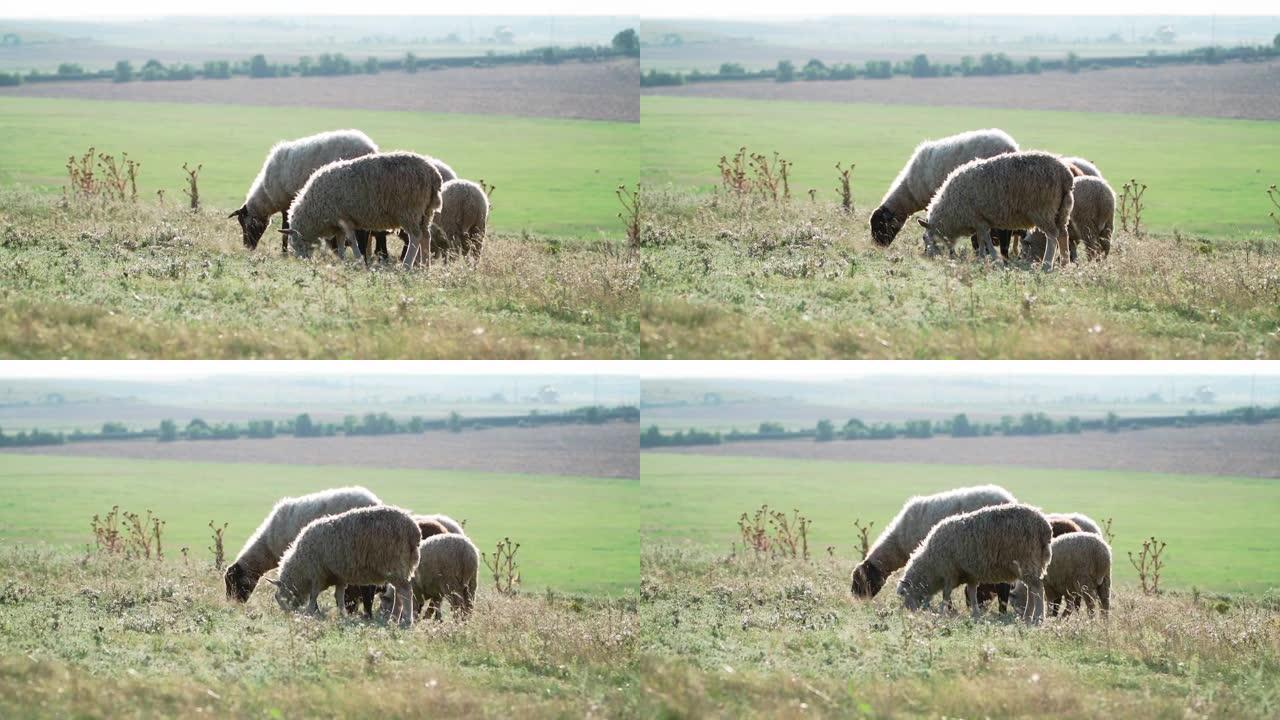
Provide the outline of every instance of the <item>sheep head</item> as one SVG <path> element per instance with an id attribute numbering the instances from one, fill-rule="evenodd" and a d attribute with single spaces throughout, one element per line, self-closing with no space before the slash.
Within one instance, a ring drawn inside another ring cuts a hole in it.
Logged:
<path id="1" fill-rule="evenodd" d="M 246 206 L 242 206 L 227 217 L 237 219 L 242 229 L 242 238 L 244 246 L 251 250 L 256 248 L 267 227 L 267 221 L 249 213 Z"/>
<path id="2" fill-rule="evenodd" d="M 852 575 L 851 586 L 851 593 L 856 597 L 871 599 L 882 589 L 887 577 L 874 562 L 864 561 L 855 567 Z"/>
<path id="3" fill-rule="evenodd" d="M 246 602 L 256 586 L 259 576 L 237 562 L 227 568 L 224 575 L 224 581 L 226 586 L 227 598 L 241 603 Z"/>
<path id="4" fill-rule="evenodd" d="M 906 219 L 897 217 L 891 210 L 884 206 L 880 206 L 873 213 L 870 219 L 870 228 L 873 241 L 882 248 L 890 245 L 905 223 Z"/>
<path id="5" fill-rule="evenodd" d="M 289 587 L 272 578 L 266 578 L 267 582 L 276 587 L 275 600 L 281 609 L 287 612 L 292 612 L 299 608 L 302 604 L 302 599 Z"/>

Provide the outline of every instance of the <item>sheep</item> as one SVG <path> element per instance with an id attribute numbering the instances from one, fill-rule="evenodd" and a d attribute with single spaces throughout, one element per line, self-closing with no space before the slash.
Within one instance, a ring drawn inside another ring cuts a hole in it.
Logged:
<path id="1" fill-rule="evenodd" d="M 376 585 L 363 585 L 347 589 L 345 601 L 345 610 L 350 614 L 355 614 L 363 605 L 364 615 L 367 619 L 372 617 L 372 605 L 374 598 L 382 589 Z M 413 518 L 418 527 L 422 539 L 450 532 L 443 524 L 429 517 L 415 515 Z"/>
<path id="2" fill-rule="evenodd" d="M 270 217 L 277 212 L 281 213 L 282 226 L 286 229 L 290 228 L 288 210 L 296 195 L 315 171 L 332 162 L 377 153 L 379 148 L 367 135 L 357 130 L 341 130 L 321 133 L 293 140 L 278 142 L 271 148 L 258 175 L 252 183 L 243 205 L 227 217 L 239 220 L 245 247 L 254 250 L 269 224 Z M 285 237 L 282 249 L 287 254 L 288 242 Z"/>
<path id="3" fill-rule="evenodd" d="M 944 241 L 954 253 L 954 237 L 976 233 L 982 241 L 983 253 L 995 259 L 990 233 L 992 228 L 1021 228 L 1038 227 L 1050 235 L 1043 266 L 1047 270 L 1052 268 L 1055 248 L 1060 245 L 1064 252 L 1067 246 L 1067 225 L 1072 205 L 1072 174 L 1065 163 L 1052 154 L 1037 152 L 1018 152 L 970 162 L 957 168 L 945 181 L 927 208 L 927 219 L 917 219 L 925 229 L 924 245 L 933 253 Z"/>
<path id="4" fill-rule="evenodd" d="M 1088 176 L 1101 178 L 1102 175 L 1097 167 L 1091 162 L 1083 158 L 1073 156 L 1069 157 L 1062 157 L 1062 160 L 1070 166 L 1076 169 L 1081 176 Z"/>
<path id="5" fill-rule="evenodd" d="M 1057 615 L 1060 603 L 1064 617 L 1079 606 L 1082 599 L 1092 616 L 1096 599 L 1104 617 L 1109 614 L 1112 553 L 1108 544 L 1097 533 L 1079 532 L 1056 537 L 1051 544 L 1051 559 L 1044 578 L 1044 594 L 1052 615 Z M 1019 583 L 1013 590 L 1011 596 L 1015 608 L 1025 608 L 1027 601 L 1027 589 Z"/>
<path id="6" fill-rule="evenodd" d="M 1000 612 L 1006 612 L 1012 587 L 1007 583 L 985 583 L 978 586 L 977 591 L 976 601 L 979 606 L 983 606 L 993 598 L 998 598 Z M 1075 522 L 1065 516 L 1050 514 L 1045 516 L 1050 523 L 1053 539 L 1068 533 L 1082 532 L 1081 527 Z"/>
<path id="7" fill-rule="evenodd" d="M 1074 262 L 1077 258 L 1077 245 L 1083 241 L 1090 260 L 1108 256 L 1111 246 L 1111 238 L 1116 201 L 1115 193 L 1103 178 L 1084 175 L 1075 178 L 1073 182 L 1073 205 L 1068 227 L 1070 258 Z M 1038 260 L 1044 253 L 1047 239 L 1042 231 L 1038 230 L 1027 235 L 1023 243 L 1023 256 Z"/>
<path id="8" fill-rule="evenodd" d="M 409 235 L 410 248 L 404 260 L 405 267 L 411 267 L 420 257 L 429 265 L 430 240 L 427 231 L 434 215 L 441 207 L 441 177 L 439 171 L 423 156 L 407 152 L 393 152 L 376 154 L 328 164 L 314 173 L 295 198 L 289 212 L 293 228 L 280 231 L 289 236 L 295 250 L 300 256 L 318 238 L 343 235 L 361 257 L 366 255 L 355 238 L 356 229 L 381 230 L 403 228 Z M 426 254 L 421 246 L 424 235 L 427 239 Z"/>
<path id="9" fill-rule="evenodd" d="M 965 584 L 968 603 L 975 618 L 980 612 L 975 593 L 979 584 L 985 582 L 1009 582 L 1020 580 L 1027 585 L 1034 601 L 1021 615 L 1030 623 L 1038 623 L 1044 614 L 1042 578 L 1051 557 L 1052 530 L 1048 521 L 1037 508 L 1019 504 L 1003 504 L 945 518 L 934 527 L 911 556 L 896 590 L 908 610 L 916 610 L 923 606 L 932 595 L 941 591 L 945 605 L 951 606 L 951 591 L 958 585 Z"/>
<path id="10" fill-rule="evenodd" d="M 419 548 L 420 560 L 412 581 L 415 606 L 424 611 L 427 619 L 442 619 L 441 606 L 444 599 L 448 598 L 452 610 L 462 617 L 469 615 L 473 607 L 480 559 L 478 549 L 465 535 L 448 533 L 430 537 L 422 541 Z M 384 616 L 389 610 L 390 597 L 383 595 L 381 612 Z"/>
<path id="11" fill-rule="evenodd" d="M 873 598 L 884 585 L 889 575 L 906 564 L 911 554 L 934 526 L 944 518 L 989 506 L 1017 502 L 1011 493 L 999 486 L 986 485 L 957 489 L 927 496 L 915 496 L 909 499 L 876 539 L 863 561 L 856 566 L 852 573 L 851 592 L 855 597 Z"/>
<path id="12" fill-rule="evenodd" d="M 298 497 L 286 497 L 279 500 L 257 529 L 246 542 L 236 559 L 225 571 L 224 578 L 228 598 L 240 602 L 247 602 L 261 576 L 278 565 L 281 557 L 303 528 L 315 519 L 344 512 L 356 508 L 381 505 L 381 499 L 363 487 L 347 487 L 327 490 Z"/>
<path id="13" fill-rule="evenodd" d="M 1055 513 L 1048 516 L 1051 520 L 1057 518 L 1061 518 L 1073 522 L 1079 527 L 1081 532 L 1091 533 L 1102 537 L 1103 533 L 1098 524 L 1088 516 L 1081 513 Z"/>
<path id="14" fill-rule="evenodd" d="M 468 180 L 453 180 L 445 183 L 442 189 L 443 208 L 437 215 L 431 230 L 433 234 L 433 251 L 443 257 L 452 249 L 466 255 L 480 255 L 489 211 L 489 200 L 481 186 Z"/>
<path id="15" fill-rule="evenodd" d="M 440 173 L 443 184 L 458 178 L 452 167 L 440 159 L 428 156 L 424 156 Z M 380 258 L 389 258 L 387 243 L 388 232 L 384 231 L 372 233 L 376 241 L 375 253 Z M 408 248 L 408 238 L 402 229 L 396 233 L 405 244 L 402 248 L 400 257 L 401 261 Z M 367 235 L 362 240 L 360 248 L 362 254 L 368 256 L 368 242 Z"/>
<path id="16" fill-rule="evenodd" d="M 466 536 L 465 530 L 462 525 L 449 516 L 442 514 L 431 514 L 429 515 L 423 515 L 415 516 L 420 522 L 428 520 L 436 522 L 445 528 L 448 532 Z M 428 536 L 424 535 L 424 538 Z"/>
<path id="17" fill-rule="evenodd" d="M 301 532 L 282 557 L 278 578 L 267 580 L 277 587 L 276 601 L 284 611 L 293 611 L 305 604 L 309 613 L 318 614 L 317 596 L 330 586 L 335 586 L 335 608 L 345 609 L 345 590 L 348 585 L 394 585 L 397 598 L 391 609 L 393 617 L 398 615 L 402 626 L 411 627 L 413 618 L 413 602 L 410 582 L 419 562 L 420 531 L 410 514 L 399 508 L 383 505 L 356 509 L 312 521 Z"/>

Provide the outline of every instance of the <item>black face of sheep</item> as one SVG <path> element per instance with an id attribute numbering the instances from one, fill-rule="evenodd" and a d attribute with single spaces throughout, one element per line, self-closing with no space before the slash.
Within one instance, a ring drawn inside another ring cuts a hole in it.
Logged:
<path id="1" fill-rule="evenodd" d="M 873 241 L 882 248 L 890 245 L 905 223 L 905 219 L 896 217 L 888 208 L 881 206 L 874 211 L 870 219 L 870 228 Z"/>
<path id="2" fill-rule="evenodd" d="M 252 573 L 239 564 L 233 564 L 227 568 L 224 578 L 228 598 L 239 602 L 246 602 L 253 591 L 258 580 L 258 576 Z"/>
<path id="3" fill-rule="evenodd" d="M 251 250 L 256 248 L 267 227 L 266 221 L 250 215 L 246 206 L 242 206 L 227 217 L 236 218 L 241 226 L 244 246 Z"/>
<path id="4" fill-rule="evenodd" d="M 863 562 L 856 567 L 852 575 L 851 592 L 855 597 L 868 598 L 874 597 L 884 586 L 887 576 L 874 564 L 870 562 Z"/>

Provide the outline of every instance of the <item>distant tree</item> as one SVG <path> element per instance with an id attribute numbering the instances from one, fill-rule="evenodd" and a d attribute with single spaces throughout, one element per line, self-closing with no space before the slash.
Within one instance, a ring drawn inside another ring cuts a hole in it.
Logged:
<path id="1" fill-rule="evenodd" d="M 1280 51 L 1280 33 L 1277 34 L 1273 40 L 1273 47 Z"/>
<path id="2" fill-rule="evenodd" d="M 759 426 L 758 432 L 763 435 L 770 434 L 779 434 L 785 432 L 785 428 L 780 422 L 762 422 Z"/>
<path id="3" fill-rule="evenodd" d="M 737 76 L 747 74 L 745 69 L 740 63 L 723 63 L 719 69 L 719 74 L 722 76 Z"/>
<path id="4" fill-rule="evenodd" d="M 953 437 L 972 437 L 978 434 L 976 429 L 970 423 L 965 413 L 956 415 L 951 424 L 951 433 Z"/>
<path id="5" fill-rule="evenodd" d="M 451 411 L 448 417 L 447 427 L 450 432 L 456 433 L 460 433 L 463 428 L 461 415 L 455 411 Z"/>
<path id="6" fill-rule="evenodd" d="M 154 81 L 166 79 L 167 73 L 164 65 L 155 59 L 150 59 L 145 63 L 140 72 L 141 79 L 145 81 Z"/>
<path id="7" fill-rule="evenodd" d="M 1114 412 L 1108 412 L 1105 422 L 1105 428 L 1107 432 L 1113 433 L 1118 432 L 1119 428 L 1118 417 Z"/>
<path id="8" fill-rule="evenodd" d="M 378 59 L 371 56 L 366 61 L 364 65 L 364 70 L 366 74 L 376 74 L 380 71 L 380 67 Z"/>
<path id="9" fill-rule="evenodd" d="M 815 442 L 829 442 L 835 439 L 834 425 L 829 419 L 822 419 L 817 424 L 815 438 Z"/>
<path id="10" fill-rule="evenodd" d="M 58 66 L 57 73 L 60 76 L 76 76 L 84 74 L 84 70 L 81 65 L 73 63 L 62 63 Z"/>
<path id="11" fill-rule="evenodd" d="M 422 433 L 425 429 L 425 420 L 420 416 L 413 416 L 410 420 L 407 426 L 410 433 Z"/>
<path id="12" fill-rule="evenodd" d="M 121 60 L 116 63 L 115 70 L 113 77 L 113 81 L 118 83 L 123 82 L 130 82 L 133 78 L 133 71 L 131 63 L 126 60 Z"/>
<path id="13" fill-rule="evenodd" d="M 640 45 L 638 35 L 634 29 L 628 28 L 616 34 L 612 39 L 611 43 L 614 50 L 629 55 L 638 55 L 640 51 Z"/>
<path id="14" fill-rule="evenodd" d="M 311 437 L 317 434 L 316 430 L 309 415 L 304 413 L 297 416 L 294 423 L 294 433 L 296 437 Z"/>
<path id="15" fill-rule="evenodd" d="M 127 427 L 124 423 L 117 421 L 111 421 L 103 424 L 101 432 L 104 435 L 113 435 L 126 434 L 129 432 Z"/>
<path id="16" fill-rule="evenodd" d="M 1040 58 L 1033 56 L 1026 61 L 1026 71 L 1031 74 L 1040 74 L 1042 70 L 1042 64 Z"/>
<path id="17" fill-rule="evenodd" d="M 6 73 L 0 72 L 0 86 L 16 86 L 22 84 L 22 78 L 21 74 L 17 72 L 13 73 Z"/>
<path id="18" fill-rule="evenodd" d="M 275 70 L 267 61 L 263 54 L 256 54 L 250 59 L 249 68 L 249 76 L 252 78 L 260 78 L 271 77 L 276 74 Z"/>
<path id="19" fill-rule="evenodd" d="M 412 52 L 408 52 L 405 57 L 404 64 L 406 72 L 412 73 L 416 73 L 417 69 L 417 58 Z"/>
<path id="20" fill-rule="evenodd" d="M 820 60 L 815 58 L 808 61 L 801 71 L 801 73 L 805 80 L 821 80 L 826 78 L 828 74 L 828 70 L 825 64 Z"/>
<path id="21" fill-rule="evenodd" d="M 930 64 L 925 54 L 916 54 L 913 59 L 911 65 L 910 76 L 918 78 L 936 76 L 936 71 Z"/>
<path id="22" fill-rule="evenodd" d="M 1075 52 L 1069 52 L 1066 61 L 1066 68 L 1069 73 L 1078 73 L 1080 68 L 1079 57 Z"/>
<path id="23" fill-rule="evenodd" d="M 160 423 L 158 439 L 161 442 L 171 442 L 177 440 L 177 427 L 175 422 L 169 418 Z"/>
<path id="24" fill-rule="evenodd" d="M 1080 434 L 1082 427 L 1080 417 L 1072 416 L 1068 420 L 1066 426 L 1066 431 L 1071 434 Z"/>
<path id="25" fill-rule="evenodd" d="M 775 80 L 779 82 L 789 82 L 795 80 L 795 65 L 789 60 L 782 60 L 778 62 L 776 69 Z"/>

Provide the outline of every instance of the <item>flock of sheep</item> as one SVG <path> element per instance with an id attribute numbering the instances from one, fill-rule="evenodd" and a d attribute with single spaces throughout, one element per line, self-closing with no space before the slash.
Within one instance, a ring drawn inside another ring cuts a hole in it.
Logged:
<path id="1" fill-rule="evenodd" d="M 265 579 L 276 587 L 276 602 L 288 613 L 304 606 L 311 614 L 319 614 L 318 595 L 333 586 L 337 613 L 355 613 L 362 602 L 366 618 L 373 618 L 373 597 L 381 596 L 379 616 L 411 627 L 416 612 L 425 606 L 427 618 L 440 618 L 442 602 L 448 598 L 452 610 L 465 618 L 473 607 L 480 555 L 461 525 L 445 515 L 414 515 L 403 509 L 385 505 L 364 487 L 348 487 L 279 500 L 224 574 L 228 598 L 245 603 L 264 574 L 279 566 L 278 577 Z"/>
<path id="2" fill-rule="evenodd" d="M 1041 261 L 1045 270 L 1052 269 L 1056 255 L 1076 261 L 1078 243 L 1083 242 L 1091 259 L 1109 254 L 1116 195 L 1096 166 L 1084 159 L 1034 151 L 1020 151 L 1018 144 L 1003 130 L 985 128 L 919 144 L 869 220 L 872 238 L 879 246 L 888 246 L 913 214 L 924 209 L 926 217 L 917 221 L 925 228 L 924 243 L 927 254 L 935 254 L 944 244 L 952 254 L 957 237 L 972 236 L 975 251 L 998 262 L 992 234 L 999 240 L 1001 257 L 1009 258 L 1016 236 L 1034 227 L 1037 231 L 1021 239 L 1021 257 Z"/>
<path id="3" fill-rule="evenodd" d="M 967 603 L 974 617 L 980 616 L 984 603 L 997 596 L 1003 612 L 1011 601 L 1014 610 L 1030 624 L 1043 619 L 1046 599 L 1055 615 L 1061 603 L 1064 616 L 1084 602 L 1091 614 L 1096 600 L 1105 616 L 1110 607 L 1111 551 L 1096 522 L 1082 514 L 1044 514 L 1038 509 L 1018 502 L 1008 490 L 992 485 L 958 489 L 908 500 L 853 571 L 850 590 L 855 597 L 872 598 L 881 590 L 890 574 L 906 566 L 896 590 L 909 610 L 920 609 L 939 591 L 947 608 L 951 607 L 951 592 L 964 584 Z"/>
<path id="4" fill-rule="evenodd" d="M 282 250 L 304 256 L 322 239 L 342 258 L 349 244 L 356 256 L 368 262 L 370 234 L 377 238 L 376 255 L 387 258 L 386 231 L 397 230 L 406 243 L 400 257 L 407 268 L 422 259 L 428 265 L 431 257 L 447 258 L 450 252 L 478 257 L 487 225 L 489 201 L 481 185 L 459 178 L 449 165 L 438 159 L 409 152 L 382 153 L 368 136 L 357 130 L 338 130 L 278 143 L 271 148 L 241 207 L 227 217 L 238 219 L 246 248 L 255 249 L 275 213 L 281 213 Z"/>

